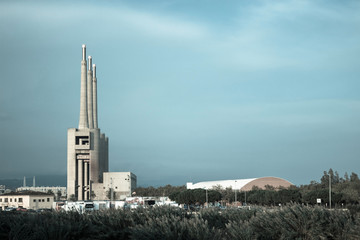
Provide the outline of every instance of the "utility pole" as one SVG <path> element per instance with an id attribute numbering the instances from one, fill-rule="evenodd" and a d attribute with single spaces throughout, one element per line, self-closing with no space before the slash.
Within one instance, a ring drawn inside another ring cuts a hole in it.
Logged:
<path id="1" fill-rule="evenodd" d="M 245 207 L 247 205 L 246 202 L 246 191 L 244 191 L 245 193 Z"/>
<path id="2" fill-rule="evenodd" d="M 208 208 L 208 193 L 207 188 L 205 188 L 206 192 L 206 208 Z"/>
<path id="3" fill-rule="evenodd" d="M 113 200 L 113 180 L 114 179 L 110 178 L 111 185 L 110 192 L 110 208 L 112 208 L 112 205 L 111 207 Z"/>
<path id="4" fill-rule="evenodd" d="M 331 210 L 331 174 L 329 174 L 329 207 Z"/>

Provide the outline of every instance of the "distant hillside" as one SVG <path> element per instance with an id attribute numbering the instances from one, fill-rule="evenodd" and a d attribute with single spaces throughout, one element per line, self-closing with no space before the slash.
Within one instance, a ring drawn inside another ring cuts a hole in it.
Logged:
<path id="1" fill-rule="evenodd" d="M 44 175 L 40 176 L 35 176 L 36 180 L 36 186 L 60 186 L 65 187 L 66 185 L 66 175 Z M 14 190 L 18 187 L 24 186 L 23 185 L 23 178 L 19 179 L 0 179 L 0 185 L 5 185 L 7 189 L 10 189 Z M 26 176 L 26 185 L 29 186 L 33 186 L 33 177 L 30 177 Z"/>

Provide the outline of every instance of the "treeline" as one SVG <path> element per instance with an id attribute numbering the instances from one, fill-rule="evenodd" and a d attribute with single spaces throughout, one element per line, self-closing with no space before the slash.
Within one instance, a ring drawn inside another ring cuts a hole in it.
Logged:
<path id="1" fill-rule="evenodd" d="M 357 173 L 352 173 L 349 177 L 347 173 L 341 178 L 338 173 L 331 170 L 325 171 L 319 182 L 313 181 L 308 185 L 296 186 L 292 186 L 288 188 L 283 188 L 275 189 L 270 186 L 265 186 L 265 190 L 254 187 L 251 191 L 243 192 L 235 192 L 232 188 L 222 189 L 218 186 L 214 186 L 213 189 L 207 191 L 202 189 L 187 190 L 185 186 L 180 186 L 176 187 L 169 185 L 164 187 L 154 188 L 153 187 L 136 189 L 136 194 L 140 196 L 168 196 L 173 200 L 179 203 L 190 204 L 198 204 L 203 205 L 206 201 L 206 191 L 209 203 L 220 202 L 222 205 L 227 204 L 232 204 L 236 197 L 237 202 L 244 203 L 268 206 L 273 206 L 281 204 L 294 203 L 308 204 L 313 205 L 317 204 L 317 199 L 321 199 L 321 203 L 325 205 L 329 203 L 329 183 L 331 180 L 331 200 L 332 206 L 338 206 L 360 204 L 360 181 Z"/>
<path id="2" fill-rule="evenodd" d="M 119 210 L 97 211 L 86 214 L 80 214 L 76 212 L 60 212 L 37 214 L 26 213 L 14 214 L 0 213 L 0 239 L 32 239 L 36 240 L 49 239 L 147 239 L 216 239 L 220 240 L 235 239 L 360 239 L 360 219 L 359 214 L 341 210 L 329 210 L 318 207 L 308 207 L 300 205 L 291 205 L 291 206 L 274 209 L 257 208 L 245 209 L 228 209 L 220 211 L 214 208 L 203 209 L 198 212 L 188 212 L 180 208 L 162 207 L 155 207 L 147 209 L 139 208 L 132 210 Z"/>
<path id="3" fill-rule="evenodd" d="M 186 190 L 186 188 L 183 184 L 183 186 L 179 186 L 165 185 L 167 186 L 162 186 L 157 188 L 151 187 L 153 186 L 147 187 L 140 187 L 136 188 L 133 195 L 138 196 L 143 196 L 148 197 L 146 196 L 159 197 L 168 196 L 173 193 L 176 192 L 178 192 Z"/>

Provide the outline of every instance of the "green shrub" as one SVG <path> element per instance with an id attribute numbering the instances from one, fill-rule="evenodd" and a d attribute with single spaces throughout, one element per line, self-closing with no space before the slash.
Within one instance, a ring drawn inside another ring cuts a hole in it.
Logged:
<path id="1" fill-rule="evenodd" d="M 191 213 L 179 208 L 165 207 L 156 207 L 148 209 L 140 208 L 133 210 L 117 210 L 97 211 L 86 214 L 80 214 L 75 212 L 33 213 L 0 213 L 0 239 L 95 239 L 233 239 L 360 239 L 360 215 L 355 211 L 339 210 L 335 209 L 331 210 L 319 207 L 308 207 L 296 204 L 281 208 L 231 209 L 221 210 L 213 208 L 203 209 L 196 213 Z"/>

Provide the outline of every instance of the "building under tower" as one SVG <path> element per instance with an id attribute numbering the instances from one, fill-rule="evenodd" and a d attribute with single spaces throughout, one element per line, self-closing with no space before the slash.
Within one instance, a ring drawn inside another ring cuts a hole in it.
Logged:
<path id="1" fill-rule="evenodd" d="M 72 128 L 68 129 L 67 140 L 67 195 L 68 199 L 85 200 L 96 199 L 105 200 L 107 195 L 107 191 L 115 192 L 115 199 L 120 199 L 127 196 L 131 196 L 131 193 L 136 186 L 136 176 L 130 172 L 113 173 L 108 171 L 109 166 L 108 153 L 108 137 L 98 129 L 97 98 L 97 88 L 96 65 L 92 63 L 92 57 L 88 55 L 88 62 L 86 56 L 86 46 L 82 44 L 81 77 L 80 104 L 80 115 L 78 128 Z M 119 178 L 119 174 L 124 176 L 125 177 Z"/>

